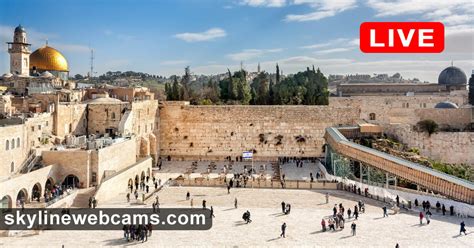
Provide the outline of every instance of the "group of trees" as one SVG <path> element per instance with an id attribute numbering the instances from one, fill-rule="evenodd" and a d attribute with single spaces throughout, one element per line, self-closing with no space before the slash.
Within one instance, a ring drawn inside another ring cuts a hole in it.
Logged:
<path id="1" fill-rule="evenodd" d="M 311 70 L 309 67 L 304 71 L 282 78 L 278 64 L 274 75 L 264 72 L 260 72 L 255 76 L 251 82 L 248 82 L 248 72 L 244 70 L 240 70 L 232 73 L 229 69 L 225 78 L 217 81 L 212 79 L 205 83 L 198 89 L 193 89 L 190 85 L 190 71 L 188 66 L 185 70 L 185 75 L 179 80 L 175 75 L 173 83 L 165 83 L 165 93 L 168 100 L 184 100 L 189 101 L 193 104 L 216 104 L 269 105 L 323 105 L 328 104 L 328 97 L 329 95 L 327 79 L 319 69 L 315 70 L 314 65 Z"/>

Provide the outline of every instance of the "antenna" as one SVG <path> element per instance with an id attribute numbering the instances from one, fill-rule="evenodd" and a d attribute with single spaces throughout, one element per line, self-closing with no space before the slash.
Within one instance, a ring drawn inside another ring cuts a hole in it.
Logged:
<path id="1" fill-rule="evenodd" d="M 91 51 L 90 62 L 90 76 L 89 74 L 90 79 L 91 81 L 93 77 L 94 67 L 93 60 L 94 62 L 94 52 L 92 48 L 91 47 L 90 53 Z"/>

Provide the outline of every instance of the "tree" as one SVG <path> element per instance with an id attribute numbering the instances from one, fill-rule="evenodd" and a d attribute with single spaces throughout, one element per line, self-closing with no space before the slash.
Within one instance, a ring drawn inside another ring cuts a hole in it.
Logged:
<path id="1" fill-rule="evenodd" d="M 274 103 L 274 93 L 273 86 L 274 88 L 273 81 L 274 80 L 270 79 L 269 88 L 269 92 L 268 103 L 269 105 L 273 105 Z"/>
<path id="2" fill-rule="evenodd" d="M 74 77 L 74 79 L 79 80 L 84 79 L 84 77 L 80 74 L 76 74 Z"/>
<path id="3" fill-rule="evenodd" d="M 180 100 L 180 86 L 177 79 L 177 76 L 174 76 L 174 79 L 171 91 L 171 100 L 176 100 L 174 101 Z"/>
<path id="4" fill-rule="evenodd" d="M 438 124 L 434 121 L 430 119 L 425 120 L 420 121 L 417 123 L 417 127 L 422 131 L 428 133 L 428 136 L 430 136 L 438 131 Z"/>
<path id="5" fill-rule="evenodd" d="M 474 70 L 469 80 L 469 105 L 470 103 L 473 107 L 474 105 Z"/>
<path id="6" fill-rule="evenodd" d="M 276 65 L 276 83 L 277 85 L 280 81 L 280 71 L 278 63 Z"/>

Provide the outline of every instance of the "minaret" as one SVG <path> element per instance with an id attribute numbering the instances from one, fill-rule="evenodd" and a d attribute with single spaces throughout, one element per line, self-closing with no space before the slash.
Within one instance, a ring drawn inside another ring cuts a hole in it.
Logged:
<path id="1" fill-rule="evenodd" d="M 26 32 L 24 28 L 20 25 L 15 28 L 13 42 L 7 42 L 8 46 L 8 51 L 10 55 L 10 73 L 25 76 L 29 76 L 29 58 L 30 52 L 29 47 L 32 45 L 27 43 L 26 36 Z"/>
<path id="2" fill-rule="evenodd" d="M 260 63 L 258 63 L 257 72 L 259 74 L 260 74 L 261 66 L 260 68 Z"/>

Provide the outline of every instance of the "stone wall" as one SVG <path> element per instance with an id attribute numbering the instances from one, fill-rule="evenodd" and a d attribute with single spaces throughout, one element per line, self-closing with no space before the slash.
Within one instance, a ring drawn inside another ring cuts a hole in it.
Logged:
<path id="1" fill-rule="evenodd" d="M 61 166 L 61 173 L 58 177 L 63 179 L 70 174 L 76 175 L 79 179 L 81 187 L 88 187 L 100 184 L 101 180 L 106 172 L 113 173 L 123 169 L 135 163 L 136 161 L 135 138 L 115 143 L 107 147 L 95 150 L 70 149 L 59 151 L 43 151 L 42 155 L 44 164 L 49 165 L 53 164 Z"/>
<path id="2" fill-rule="evenodd" d="M 329 106 L 338 107 L 352 107 L 360 109 L 359 119 L 372 123 L 379 124 L 402 123 L 415 125 L 420 119 L 416 110 L 425 109 L 434 109 L 434 107 L 438 102 L 449 101 L 456 103 L 459 107 L 467 103 L 467 96 L 463 93 L 452 92 L 451 95 L 445 96 L 426 95 L 404 96 L 366 96 L 344 97 L 329 97 Z M 371 113 L 374 118 L 373 120 L 371 117 Z"/>
<path id="3" fill-rule="evenodd" d="M 474 122 L 474 108 L 460 108 L 458 109 L 419 109 L 415 111 L 416 114 L 419 118 L 419 120 L 423 120 L 430 119 L 434 121 L 442 128 L 451 128 L 458 129 L 462 130 L 466 128 L 469 124 Z"/>
<path id="4" fill-rule="evenodd" d="M 60 168 L 56 177 L 59 181 L 60 184 L 68 175 L 72 174 L 78 177 L 80 187 L 90 187 L 92 182 L 91 181 L 91 175 L 92 169 L 91 158 L 92 150 L 82 150 L 78 149 L 74 150 L 70 149 L 71 150 L 57 151 L 42 151 L 42 158 L 45 165 L 55 165 Z"/>
<path id="5" fill-rule="evenodd" d="M 117 134 L 119 124 L 122 117 L 125 111 L 129 104 L 125 102 L 121 103 L 117 103 L 113 102 L 115 103 L 89 104 L 88 103 L 87 110 L 87 128 L 88 134 L 93 134 L 102 135 L 106 133 L 113 134 Z"/>
<path id="6" fill-rule="evenodd" d="M 459 164 L 462 163 L 474 165 L 474 132 L 440 132 L 433 134 L 429 137 L 426 133 L 413 131 L 413 128 L 407 125 L 397 124 L 399 125 L 390 125 L 385 127 L 385 133 L 396 137 L 401 142 L 405 144 L 409 147 L 414 147 L 419 148 L 420 154 L 435 160 L 439 160 L 443 162 Z"/>
<path id="7" fill-rule="evenodd" d="M 27 135 L 26 126 L 23 124 L 18 124 L 16 125 L 0 126 L 0 178 L 5 178 L 17 172 L 27 155 L 29 148 L 26 143 Z M 15 142 L 14 146 L 11 145 Z"/>
<path id="8" fill-rule="evenodd" d="M 309 106 L 243 106 L 239 105 L 225 106 L 191 106 L 183 102 L 164 102 L 160 109 L 160 154 L 162 158 L 169 156 L 173 159 L 223 159 L 228 156 L 234 157 L 241 156 L 243 151 L 254 151 L 255 160 L 262 160 L 275 159 L 280 156 L 313 157 L 323 156 L 322 149 L 325 142 L 323 137 L 326 126 L 353 125 L 358 120 L 359 112 L 357 108 L 351 107 Z"/>
<path id="9" fill-rule="evenodd" d="M 86 112 L 87 105 L 82 103 L 72 103 L 68 104 L 64 103 L 60 103 L 56 105 L 54 116 L 54 129 L 53 133 L 59 137 L 63 137 L 70 134 L 77 135 L 82 135 L 86 134 L 87 123 Z"/>
<path id="10" fill-rule="evenodd" d="M 123 169 L 135 163 L 136 161 L 136 141 L 133 137 L 132 139 L 128 140 L 100 149 L 96 152 L 97 156 L 97 160 L 98 168 L 97 172 L 98 178 L 98 183 L 100 183 L 103 176 L 106 171 L 111 171 L 115 172 Z"/>
<path id="11" fill-rule="evenodd" d="M 152 159 L 149 157 L 139 161 L 125 169 L 114 174 L 104 180 L 98 188 L 95 194 L 95 198 L 97 199 L 99 203 L 106 201 L 116 196 L 124 193 L 128 191 L 128 184 L 129 180 L 135 181 L 135 177 L 141 178 L 142 173 L 146 175 L 150 175 L 151 171 L 152 163 Z"/>

